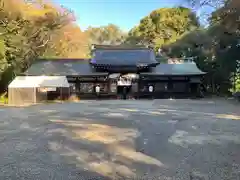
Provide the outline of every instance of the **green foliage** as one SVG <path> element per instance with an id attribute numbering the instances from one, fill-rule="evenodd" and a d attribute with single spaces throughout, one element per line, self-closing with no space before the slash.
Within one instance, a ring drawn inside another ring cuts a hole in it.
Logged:
<path id="1" fill-rule="evenodd" d="M 7 104 L 8 103 L 8 99 L 6 91 L 5 93 L 1 94 L 0 97 L 0 104 Z"/>
<path id="2" fill-rule="evenodd" d="M 235 86 L 235 90 L 236 92 L 240 92 L 240 76 L 238 76 L 237 80 L 236 78 Z"/>
<path id="3" fill-rule="evenodd" d="M 89 44 L 100 44 L 113 45 L 117 45 L 121 44 L 125 40 L 126 34 L 120 28 L 113 24 L 108 24 L 110 25 L 99 27 L 89 27 L 86 31 L 87 34 L 89 39 L 88 38 Z"/>
<path id="4" fill-rule="evenodd" d="M 152 12 L 141 20 L 139 25 L 133 28 L 130 32 L 126 42 L 132 44 L 138 44 L 153 45 L 157 49 L 162 46 L 173 42 L 182 37 L 186 32 L 191 31 L 199 27 L 199 23 L 197 18 L 195 14 L 189 9 L 184 7 L 178 7 L 174 8 L 163 8 L 156 10 Z"/>
<path id="5" fill-rule="evenodd" d="M 74 25 L 74 19 L 70 10 L 60 7 L 56 7 L 48 1 L 31 0 L 31 4 L 23 0 L 0 0 L 0 81 L 0 91 L 6 90 L 5 89 L 10 80 L 12 80 L 12 76 L 21 73 L 27 69 L 32 63 L 35 60 L 39 57 L 70 57 L 74 56 L 83 57 L 84 55 L 83 41 L 85 36 L 78 26 Z"/>
<path id="6" fill-rule="evenodd" d="M 88 46 L 88 51 L 87 53 L 89 59 L 91 56 L 91 50 L 92 44 L 105 45 L 118 45 L 122 44 L 125 40 L 127 34 L 124 32 L 117 26 L 113 24 L 108 24 L 110 25 L 99 27 L 90 27 L 84 32 L 86 33 L 88 38 L 87 42 Z"/>
<path id="7" fill-rule="evenodd" d="M 202 70 L 208 73 L 206 77 L 205 76 L 206 85 L 212 87 L 213 93 L 219 85 L 221 93 L 228 93 L 229 89 L 234 89 L 233 86 L 235 84 L 237 89 L 239 87 L 239 80 L 233 80 L 233 74 L 235 74 L 237 69 L 237 62 L 240 58 L 239 49 L 240 49 L 239 42 L 239 24 L 236 20 L 236 16 L 231 15 L 233 12 L 223 15 L 229 9 L 229 5 L 227 1 L 226 5 L 212 13 L 212 16 L 209 18 L 210 22 L 210 26 L 204 29 L 197 29 L 186 34 L 180 39 L 173 43 L 167 45 L 165 44 L 163 48 L 168 56 L 174 56 L 179 58 L 192 56 L 196 57 L 195 61 Z M 237 14 L 239 13 L 240 9 L 238 11 L 237 3 L 236 3 L 235 12 Z M 232 2 L 238 2 L 234 0 L 230 2 Z M 239 5 L 240 8 L 240 2 Z"/>
<path id="8" fill-rule="evenodd" d="M 240 92 L 240 74 L 236 74 L 236 75 L 232 77 L 232 87 L 230 88 L 230 92 L 235 93 L 236 92 Z"/>
<path id="9" fill-rule="evenodd" d="M 231 92 L 240 91 L 240 75 L 239 68 L 240 52 L 239 54 L 240 46 L 240 25 L 239 21 L 240 13 L 240 0 L 185 0 L 191 3 L 191 5 L 195 7 L 199 7 L 203 9 L 206 6 L 214 7 L 215 11 L 211 15 L 209 18 L 210 27 L 206 29 L 207 33 L 212 44 L 212 49 L 210 54 L 214 57 L 214 63 L 208 60 L 203 64 L 212 64 L 212 68 L 208 70 L 215 73 L 210 73 L 212 80 L 216 81 L 221 84 L 227 83 Z M 220 86 L 221 90 L 228 87 Z"/>
<path id="10" fill-rule="evenodd" d="M 189 3 L 192 7 L 196 8 L 200 8 L 200 7 L 204 8 L 209 7 L 213 8 L 217 8 L 223 4 L 223 3 L 227 1 L 225 0 L 183 0 L 183 2 L 185 2 Z"/>

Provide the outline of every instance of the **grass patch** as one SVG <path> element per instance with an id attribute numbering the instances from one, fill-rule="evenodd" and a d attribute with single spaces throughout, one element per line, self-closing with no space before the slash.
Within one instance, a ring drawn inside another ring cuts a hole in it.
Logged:
<path id="1" fill-rule="evenodd" d="M 0 95 L 0 104 L 8 104 L 8 101 L 7 92 L 6 92 Z"/>

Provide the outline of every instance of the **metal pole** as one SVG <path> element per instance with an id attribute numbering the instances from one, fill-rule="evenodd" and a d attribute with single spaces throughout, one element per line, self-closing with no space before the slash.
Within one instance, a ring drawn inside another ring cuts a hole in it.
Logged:
<path id="1" fill-rule="evenodd" d="M 140 89 L 141 79 L 140 78 L 142 77 L 139 77 L 138 81 L 137 94 L 137 99 L 141 98 L 140 97 Z"/>

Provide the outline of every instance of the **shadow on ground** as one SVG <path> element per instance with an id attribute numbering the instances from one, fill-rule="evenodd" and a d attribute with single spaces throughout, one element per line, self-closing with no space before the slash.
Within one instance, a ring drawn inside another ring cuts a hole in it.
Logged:
<path id="1" fill-rule="evenodd" d="M 0 155 L 5 158 L 0 162 L 3 172 L 0 177 L 14 179 L 25 179 L 33 177 L 39 179 L 93 179 L 131 179 L 135 177 L 143 179 L 214 179 L 218 180 L 225 179 L 239 179 L 240 163 L 240 157 L 238 153 L 240 146 L 239 120 L 239 112 L 236 107 L 225 104 L 218 104 L 211 102 L 184 100 L 169 101 L 165 100 L 157 101 L 105 101 L 101 102 L 87 101 L 80 103 L 74 103 L 43 105 L 19 109 L 13 108 L 1 111 L 2 118 Z M 17 169 L 9 173 L 9 167 Z"/>

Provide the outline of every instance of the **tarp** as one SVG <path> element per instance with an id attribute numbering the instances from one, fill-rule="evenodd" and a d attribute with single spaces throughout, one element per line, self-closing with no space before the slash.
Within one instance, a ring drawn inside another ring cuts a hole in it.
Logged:
<path id="1" fill-rule="evenodd" d="M 9 85 L 8 87 L 11 88 L 25 88 L 42 87 L 69 87 L 69 84 L 66 77 L 64 76 L 17 76 Z"/>

